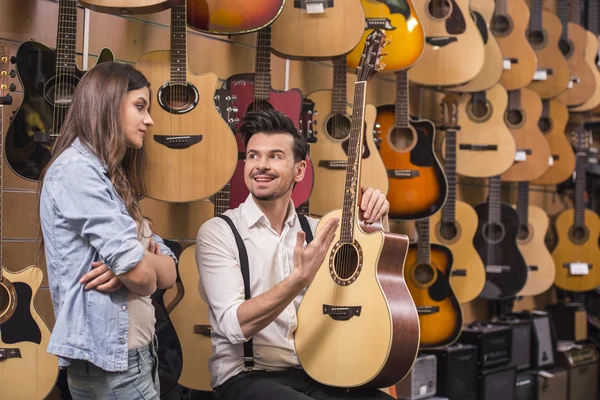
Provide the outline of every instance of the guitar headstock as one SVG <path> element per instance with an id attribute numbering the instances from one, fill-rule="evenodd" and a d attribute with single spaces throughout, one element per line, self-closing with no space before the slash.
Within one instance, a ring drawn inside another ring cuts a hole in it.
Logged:
<path id="1" fill-rule="evenodd" d="M 588 148 L 592 145 L 592 134 L 590 130 L 585 128 L 584 124 L 579 124 L 575 129 L 573 133 L 575 145 L 576 152 L 586 152 Z"/>
<path id="2" fill-rule="evenodd" d="M 313 121 L 315 102 L 307 98 L 303 98 L 299 123 L 299 133 L 304 136 L 309 144 L 317 142 L 317 138 L 316 137 L 317 131 L 313 129 Z"/>
<path id="3" fill-rule="evenodd" d="M 9 79 L 15 76 L 15 71 L 10 71 L 10 58 L 9 49 L 8 45 L 4 43 L 0 43 L 0 105 L 8 105 L 12 104 L 12 97 L 9 92 L 14 90 L 15 85 L 13 84 L 9 85 Z"/>
<path id="4" fill-rule="evenodd" d="M 442 129 L 451 129 L 458 130 L 461 128 L 458 124 L 458 105 L 456 100 L 450 99 L 444 99 L 441 104 L 441 109 L 440 111 L 442 119 Z"/>
<path id="5" fill-rule="evenodd" d="M 368 81 L 378 72 L 385 68 L 385 64 L 381 63 L 382 51 L 386 43 L 386 38 L 384 32 L 378 29 L 375 29 L 367 36 L 362 54 L 361 55 L 361 59 L 356 71 L 357 79 L 359 81 Z"/>
<path id="6" fill-rule="evenodd" d="M 224 88 L 220 88 L 215 91 L 214 101 L 217 109 L 229 127 L 233 129 L 235 125 L 239 122 L 239 118 L 237 117 L 238 109 L 233 105 L 233 101 L 236 99 L 235 96 L 231 95 L 228 90 Z"/>

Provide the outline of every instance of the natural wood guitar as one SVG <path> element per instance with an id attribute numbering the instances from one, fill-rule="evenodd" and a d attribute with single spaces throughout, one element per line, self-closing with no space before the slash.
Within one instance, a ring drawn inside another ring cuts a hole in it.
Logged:
<path id="1" fill-rule="evenodd" d="M 505 117 L 505 121 L 515 140 L 516 147 L 515 160 L 512 166 L 502 174 L 502 180 L 509 181 L 529 181 L 538 178 L 549 168 L 550 149 L 538 126 L 538 122 L 541 116 L 542 106 L 539 96 L 530 89 L 524 89 L 508 92 L 508 105 Z"/>
<path id="2" fill-rule="evenodd" d="M 320 134 L 318 139 L 311 147 L 311 157 L 314 167 L 314 185 L 310 200 L 310 214 L 321 216 L 334 209 L 340 208 L 343 204 L 343 189 L 345 185 L 345 173 L 347 165 L 347 153 L 351 123 L 352 108 L 347 105 L 346 86 L 346 61 L 344 56 L 334 59 L 333 90 L 319 90 L 311 93 L 306 97 L 315 103 L 314 107 L 321 117 L 312 126 Z M 365 138 L 361 179 L 363 186 L 380 190 L 384 194 L 388 193 L 388 180 L 385 166 L 375 144 L 373 135 L 377 111 L 373 105 L 367 105 L 365 111 Z"/>
<path id="3" fill-rule="evenodd" d="M 418 62 L 411 68 L 410 75 L 411 81 L 420 85 L 429 86 L 453 86 L 463 84 L 475 78 L 483 67 L 485 54 L 483 41 L 481 35 L 469 13 L 469 0 L 414 0 L 414 6 L 421 19 L 426 36 L 424 52 Z"/>
<path id="4" fill-rule="evenodd" d="M 159 12 L 167 9 L 176 4 L 179 0 L 79 0 L 79 3 L 83 6 L 97 12 L 120 15 L 143 14 L 147 14 Z"/>
<path id="5" fill-rule="evenodd" d="M 309 376 L 322 384 L 339 387 L 385 387 L 395 384 L 411 370 L 419 347 L 419 320 L 416 308 L 403 278 L 403 270 L 408 244 L 408 236 L 385 233 L 378 224 L 366 225 L 359 207 L 361 197 L 360 182 L 366 89 L 367 82 L 378 68 L 384 34 L 375 29 L 365 43 L 364 58 L 359 68 L 354 96 L 345 193 L 343 209 L 330 212 L 322 218 L 317 228 L 317 234 L 326 222 L 334 218 L 341 219 L 335 238 L 324 261 L 307 291 L 298 309 L 298 327 L 295 334 L 295 346 L 300 363 Z"/>
<path id="6" fill-rule="evenodd" d="M 345 0 L 341 1 L 321 0 L 287 0 L 284 5 L 282 12 L 272 25 L 273 35 L 271 50 L 276 54 L 288 58 L 300 58 L 305 59 L 330 58 L 348 53 L 358 44 L 362 36 L 364 29 L 365 16 L 359 0 Z"/>
<path id="7" fill-rule="evenodd" d="M 558 242 L 552 254 L 556 269 L 555 285 L 559 288 L 567 291 L 582 292 L 593 290 L 600 285 L 600 250 L 598 246 L 598 238 L 600 234 L 600 219 L 594 211 L 585 208 L 586 172 L 588 141 L 588 134 L 583 127 L 579 126 L 576 130 L 577 140 L 575 198 L 574 208 L 561 212 L 556 220 L 556 227 Z"/>
<path id="8" fill-rule="evenodd" d="M 137 61 L 136 66 L 147 78 L 151 83 L 156 101 L 150 112 L 155 124 L 149 128 L 144 145 L 147 156 L 145 170 L 147 196 L 154 199 L 171 202 L 190 202 L 208 197 L 220 190 L 231 178 L 236 166 L 238 154 L 235 138 L 230 129 L 215 108 L 214 97 L 218 79 L 216 75 L 212 73 L 197 75 L 191 73 L 187 66 L 187 48 L 186 9 L 185 0 L 181 1 L 171 9 L 171 51 L 153 51 L 146 54 Z"/>
<path id="9" fill-rule="evenodd" d="M 386 71 L 395 71 L 408 68 L 416 62 L 423 52 L 425 36 L 418 16 L 415 11 L 411 0 L 402 1 L 392 0 L 360 0 L 365 14 L 365 29 L 361 41 L 347 56 L 348 67 L 353 69 L 358 66 L 362 49 L 367 36 L 375 29 L 385 29 L 386 37 L 391 40 L 386 50 L 390 54 L 386 55 Z"/>

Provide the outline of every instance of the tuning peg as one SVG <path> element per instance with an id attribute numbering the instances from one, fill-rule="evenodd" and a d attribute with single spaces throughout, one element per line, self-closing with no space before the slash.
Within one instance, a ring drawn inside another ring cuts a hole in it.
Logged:
<path id="1" fill-rule="evenodd" d="M 11 78 L 15 78 L 16 76 L 16 72 L 14 69 L 10 71 L 10 74 Z"/>
<path id="2" fill-rule="evenodd" d="M 220 100 L 220 95 L 216 94 L 214 97 L 214 98 L 216 101 Z"/>
<path id="3" fill-rule="evenodd" d="M 231 95 L 230 97 L 231 101 L 233 101 L 237 100 L 237 96 L 235 95 Z"/>
<path id="4" fill-rule="evenodd" d="M 318 122 L 315 118 L 315 120 L 313 120 L 313 122 L 315 125 L 319 123 Z"/>
<path id="5" fill-rule="evenodd" d="M 231 111 L 235 113 L 238 113 L 239 110 L 238 107 L 234 106 L 232 108 L 231 106 Z"/>
<path id="6" fill-rule="evenodd" d="M 386 38 L 386 39 L 383 45 L 384 47 L 392 43 L 392 39 L 393 38 L 390 37 Z"/>
<path id="7" fill-rule="evenodd" d="M 17 60 L 18 59 L 14 56 L 11 56 L 10 61 L 12 64 L 16 64 Z"/>
<path id="8" fill-rule="evenodd" d="M 11 83 L 9 87 L 9 91 L 14 92 L 16 89 L 16 84 L 12 83 Z"/>
<path id="9" fill-rule="evenodd" d="M 384 69 L 385 69 L 386 64 L 384 63 L 380 63 L 377 68 L 378 71 L 380 71 Z"/>

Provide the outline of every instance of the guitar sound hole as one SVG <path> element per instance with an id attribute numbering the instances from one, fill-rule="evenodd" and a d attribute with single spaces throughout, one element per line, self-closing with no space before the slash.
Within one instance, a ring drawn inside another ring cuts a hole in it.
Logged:
<path id="1" fill-rule="evenodd" d="M 588 238 L 589 233 L 585 227 L 580 227 L 574 226 L 570 228 L 569 232 L 569 236 L 572 242 L 576 244 L 582 244 L 586 242 Z"/>
<path id="2" fill-rule="evenodd" d="M 408 150 L 413 147 L 415 139 L 412 130 L 408 128 L 394 128 L 390 135 L 390 143 L 392 147 L 399 151 Z"/>
<path id="3" fill-rule="evenodd" d="M 447 240 L 450 240 L 455 238 L 458 232 L 458 230 L 455 224 L 453 223 L 442 223 L 440 230 L 440 233 L 443 238 Z"/>
<path id="4" fill-rule="evenodd" d="M 450 15 L 451 9 L 451 3 L 447 0 L 431 0 L 428 5 L 428 11 L 434 18 L 443 19 Z"/>
<path id="5" fill-rule="evenodd" d="M 546 134 L 550 132 L 552 127 L 552 122 L 550 118 L 546 117 L 541 117 L 538 122 L 538 126 L 542 133 Z"/>
<path id="6" fill-rule="evenodd" d="M 10 301 L 10 295 L 7 289 L 4 285 L 0 284 L 0 317 L 4 315 L 7 311 L 9 307 Z"/>
<path id="7" fill-rule="evenodd" d="M 65 108 L 70 106 L 74 92 L 79 80 L 75 75 L 60 75 L 54 77 L 47 82 L 44 89 L 44 96 L 49 103 L 56 107 L 61 107 Z"/>
<path id="8" fill-rule="evenodd" d="M 521 110 L 509 110 L 506 115 L 506 119 L 509 124 L 513 126 L 517 126 L 521 125 L 524 121 L 524 115 Z"/>
<path id="9" fill-rule="evenodd" d="M 359 266 L 359 256 L 357 250 L 353 245 L 349 244 L 343 244 L 338 250 L 335 255 L 334 264 L 335 271 L 338 277 L 343 280 L 348 280 L 354 275 L 357 270 Z"/>
<path id="10" fill-rule="evenodd" d="M 542 31 L 532 31 L 528 32 L 527 37 L 529 42 L 532 46 L 537 47 L 541 46 L 545 43 L 546 39 L 546 34 Z"/>
<path id="11" fill-rule="evenodd" d="M 573 50 L 573 46 L 571 41 L 569 40 L 560 39 L 559 42 L 559 48 L 561 52 L 565 58 L 569 58 L 572 54 Z"/>
<path id="12" fill-rule="evenodd" d="M 414 273 L 414 278 L 418 283 L 422 285 L 426 285 L 430 283 L 434 278 L 434 273 L 433 269 L 430 265 L 422 264 L 416 267 Z"/>
<path id="13" fill-rule="evenodd" d="M 517 236 L 519 240 L 526 240 L 528 237 L 529 239 L 530 233 L 531 233 L 528 225 L 521 224 L 519 227 Z"/>
<path id="14" fill-rule="evenodd" d="M 505 36 L 509 34 L 512 30 L 512 22 L 510 18 L 506 15 L 497 15 L 492 18 L 491 25 L 491 30 L 495 36 Z"/>
<path id="15" fill-rule="evenodd" d="M 346 115 L 334 114 L 327 120 L 326 127 L 326 132 L 332 139 L 337 140 L 342 140 L 347 138 L 350 134 L 351 122 L 349 118 Z"/>
<path id="16" fill-rule="evenodd" d="M 173 114 L 183 114 L 188 112 L 195 108 L 199 101 L 199 94 L 196 88 L 190 83 L 183 84 L 177 83 L 170 84 L 172 83 L 167 82 L 160 87 L 157 94 L 159 105 L 166 111 Z"/>
<path id="17" fill-rule="evenodd" d="M 504 229 L 502 225 L 495 223 L 489 223 L 484 226 L 483 231 L 483 235 L 487 242 L 495 244 L 501 242 L 504 236 Z"/>
<path id="18" fill-rule="evenodd" d="M 492 105 L 487 101 L 475 101 L 471 100 L 467 107 L 467 113 L 470 119 L 474 121 L 479 123 L 487 121 L 491 117 L 492 113 Z"/>

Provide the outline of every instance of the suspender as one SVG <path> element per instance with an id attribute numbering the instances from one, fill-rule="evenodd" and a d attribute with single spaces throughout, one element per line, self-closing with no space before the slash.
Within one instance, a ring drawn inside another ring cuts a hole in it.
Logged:
<path id="1" fill-rule="evenodd" d="M 251 299 L 250 287 L 249 268 L 248 254 L 242 238 L 239 233 L 232 220 L 225 215 L 219 215 L 230 227 L 233 233 L 239 253 L 241 271 L 244 283 L 245 300 Z M 244 342 L 244 363 L 246 369 L 251 369 L 254 367 L 253 346 L 252 338 Z M 298 215 L 302 230 L 305 232 L 307 244 L 313 240 L 313 235 L 306 216 L 302 215 Z"/>

